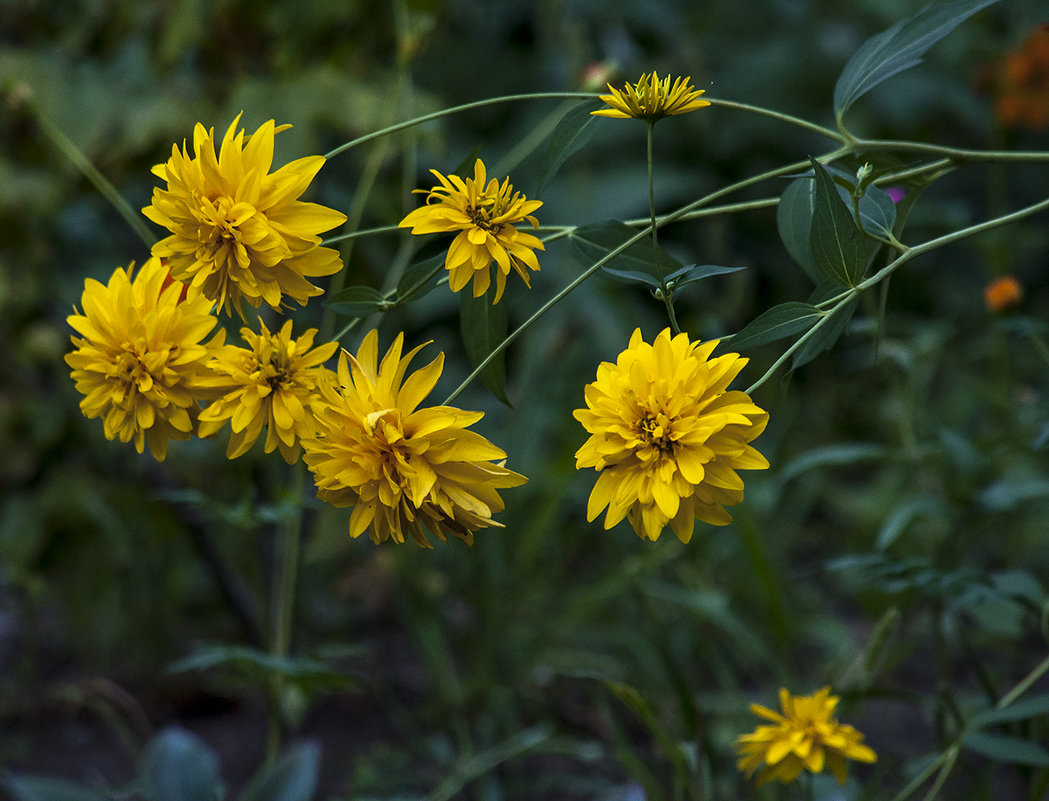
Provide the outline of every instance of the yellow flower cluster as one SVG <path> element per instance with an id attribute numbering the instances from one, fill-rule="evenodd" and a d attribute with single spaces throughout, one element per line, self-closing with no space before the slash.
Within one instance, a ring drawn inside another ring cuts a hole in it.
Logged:
<path id="1" fill-rule="evenodd" d="M 609 107 L 592 111 L 591 115 L 625 119 L 631 118 L 654 122 L 667 116 L 681 115 L 712 104 L 708 101 L 700 99 L 706 90 L 696 90 L 690 83 L 691 77 L 677 77 L 672 84 L 670 75 L 662 79 L 655 72 L 642 75 L 637 83 L 625 85 L 621 91 L 608 84 L 610 94 L 599 96 Z"/>

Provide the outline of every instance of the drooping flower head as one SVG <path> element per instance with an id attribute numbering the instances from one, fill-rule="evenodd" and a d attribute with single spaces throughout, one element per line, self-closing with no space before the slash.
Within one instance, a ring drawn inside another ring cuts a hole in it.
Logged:
<path id="1" fill-rule="evenodd" d="M 305 462 L 314 475 L 318 497 L 338 507 L 354 506 L 348 529 L 354 538 L 371 528 L 371 539 L 378 544 L 388 539 L 403 543 L 407 533 L 422 547 L 430 547 L 424 528 L 446 542 L 449 534 L 472 544 L 474 532 L 482 527 L 501 526 L 492 516 L 505 508 L 497 490 L 522 484 L 527 478 L 503 467 L 506 454 L 482 436 L 467 429 L 484 415 L 448 406 L 419 407 L 436 384 L 443 367 L 443 352 L 428 365 L 405 377 L 411 361 L 423 345 L 402 356 L 403 335 L 399 335 L 380 363 L 376 330 L 366 336 L 356 356 L 343 351 L 338 368 L 339 385 L 321 387 L 325 403 L 318 413 L 319 433 L 315 439 L 305 441 Z"/>
<path id="2" fill-rule="evenodd" d="M 804 769 L 816 775 L 828 767 L 839 782 L 844 784 L 847 777 L 846 758 L 873 764 L 876 760 L 875 752 L 863 743 L 864 735 L 851 726 L 840 724 L 833 716 L 840 698 L 830 694 L 830 687 L 825 687 L 810 696 L 793 696 L 784 688 L 779 691 L 782 714 L 757 704 L 750 706 L 752 713 L 772 722 L 772 725 L 759 725 L 753 733 L 740 736 L 735 745 L 739 754 L 738 768 L 750 776 L 764 764 L 757 779 L 759 785 L 777 779 L 785 783 L 793 782 Z"/>
<path id="3" fill-rule="evenodd" d="M 455 175 L 445 176 L 435 170 L 430 170 L 440 183 L 429 190 L 415 190 L 427 194 L 425 205 L 411 212 L 399 223 L 399 227 L 411 227 L 413 234 L 458 232 L 448 251 L 445 262 L 451 290 L 457 293 L 473 280 L 473 297 L 479 297 L 487 292 L 491 283 L 490 264 L 495 261 L 496 290 L 493 303 L 497 303 L 503 294 L 507 277 L 513 269 L 530 288 L 528 269 L 538 272 L 539 264 L 534 251 L 546 249 L 538 237 L 518 231 L 516 224 L 527 221 L 536 229 L 539 221 L 531 214 L 542 205 L 542 201 L 530 200 L 514 190 L 507 177 L 501 184 L 494 178 L 486 183 L 486 169 L 481 159 L 476 159 L 473 178 L 461 178 Z"/>
<path id="4" fill-rule="evenodd" d="M 239 127 L 239 114 L 225 133 L 217 156 L 215 132 L 198 123 L 194 130 L 192 157 L 186 147 L 173 146 L 170 160 L 153 168 L 153 173 L 168 184 L 166 189 L 154 188 L 152 204 L 142 210 L 146 217 L 172 232 L 152 248 L 153 255 L 168 258 L 173 277 L 199 288 L 229 314 L 232 306 L 243 317 L 242 300 L 257 308 L 263 303 L 278 310 L 286 295 L 304 306 L 308 298 L 322 293 L 306 279 L 335 273 L 343 266 L 337 250 L 319 247 L 319 234 L 343 223 L 346 215 L 320 205 L 298 200 L 326 160 L 318 155 L 291 161 L 271 174 L 275 134 L 290 127 L 267 121 L 248 137 Z"/>
<path id="5" fill-rule="evenodd" d="M 637 84 L 627 84 L 621 91 L 608 84 L 610 94 L 599 96 L 610 107 L 592 111 L 591 115 L 626 119 L 631 118 L 654 122 L 664 117 L 684 114 L 712 104 L 699 98 L 706 90 L 696 90 L 690 83 L 691 77 L 677 77 L 672 84 L 670 75 L 661 80 L 656 72 L 641 75 Z"/>
<path id="6" fill-rule="evenodd" d="M 215 376 L 208 383 L 223 394 L 207 406 L 200 415 L 199 436 L 204 437 L 217 433 L 228 419 L 232 428 L 227 449 L 227 458 L 237 458 L 249 450 L 266 427 L 265 453 L 278 448 L 286 462 L 293 464 L 301 455 L 301 441 L 314 435 L 316 428 L 314 407 L 320 399 L 320 385 L 335 381 L 335 372 L 322 365 L 337 351 L 338 343 L 333 341 L 313 348 L 316 329 L 309 329 L 296 339 L 292 337 L 292 321 L 288 319 L 278 333 L 272 334 L 260 318 L 260 332 L 243 327 L 241 333 L 247 348 L 227 345 L 217 350 L 210 364 Z"/>
<path id="7" fill-rule="evenodd" d="M 749 443 L 764 430 L 769 416 L 744 393 L 726 389 L 748 360 L 732 353 L 710 358 L 719 341 L 691 342 L 685 333 L 673 337 L 667 328 L 649 345 L 637 328 L 615 364 L 604 362 L 598 368 L 596 381 L 585 388 L 586 408 L 574 411 L 574 416 L 592 436 L 576 453 L 576 468 L 593 467 L 600 472 L 589 499 L 587 517 L 592 521 L 607 507 L 604 526 L 608 530 L 626 517 L 640 538 L 656 541 L 668 523 L 682 542 L 690 541 L 696 519 L 724 526 L 732 520 L 723 507 L 741 502 L 745 485 L 736 470 L 768 468 L 768 462 Z"/>
<path id="8" fill-rule="evenodd" d="M 154 458 L 164 461 L 169 441 L 190 439 L 197 421 L 198 399 L 207 394 L 204 386 L 211 349 L 222 343 L 222 332 L 206 346 L 202 341 L 217 324 L 211 301 L 192 290 L 184 299 L 185 286 L 170 280 L 168 268 L 155 258 L 147 260 L 132 278 L 133 267 L 116 269 L 106 285 L 87 278 L 82 299 L 83 311 L 67 317 L 68 322 L 81 336 L 71 337 L 76 349 L 65 357 L 82 398 L 80 407 L 86 418 L 102 417 L 106 438 L 133 441 L 140 454 L 147 443 Z"/>

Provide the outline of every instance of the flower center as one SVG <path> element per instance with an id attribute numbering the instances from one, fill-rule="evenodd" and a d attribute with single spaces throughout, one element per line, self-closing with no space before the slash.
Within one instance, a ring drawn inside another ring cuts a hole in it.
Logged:
<path id="1" fill-rule="evenodd" d="M 666 414 L 649 412 L 638 421 L 636 428 L 641 439 L 664 454 L 673 453 L 674 442 L 670 435 L 670 421 Z"/>
<path id="2" fill-rule="evenodd" d="M 473 224 L 477 227 L 493 234 L 497 235 L 503 226 L 502 223 L 493 224 L 490 220 L 491 215 L 488 208 L 481 206 L 468 206 L 466 212 Z M 499 210 L 493 207 L 492 212 L 496 212 Z"/>

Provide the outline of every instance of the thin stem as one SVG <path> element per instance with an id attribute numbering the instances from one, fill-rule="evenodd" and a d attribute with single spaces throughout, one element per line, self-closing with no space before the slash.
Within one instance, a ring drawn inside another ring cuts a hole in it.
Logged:
<path id="1" fill-rule="evenodd" d="M 648 191 L 649 198 L 651 231 L 654 259 L 658 248 L 657 229 L 654 196 L 653 142 L 654 136 L 654 126 L 655 124 L 653 120 L 647 120 L 647 157 Z"/>
<path id="2" fill-rule="evenodd" d="M 157 239 L 144 221 L 140 213 L 132 207 L 107 178 L 96 168 L 79 147 L 71 140 L 34 105 L 33 110 L 40 127 L 57 148 L 69 159 L 126 221 L 148 248 L 152 248 Z"/>
<path id="3" fill-rule="evenodd" d="M 780 356 L 772 366 L 753 384 L 745 391 L 749 396 L 759 388 L 806 342 L 823 326 L 831 319 L 839 304 L 837 304 L 832 310 L 825 312 L 821 318 Z M 852 295 L 858 294 L 857 290 L 852 290 Z M 845 302 L 844 298 L 841 303 Z"/>
<path id="4" fill-rule="evenodd" d="M 1049 163 L 1049 151 L 1025 151 L 979 150 L 949 147 L 935 144 L 903 140 L 870 140 L 853 138 L 848 149 L 852 152 L 864 152 L 889 150 L 928 154 L 944 157 L 952 161 Z"/>
<path id="5" fill-rule="evenodd" d="M 794 116 L 761 107 L 739 102 L 710 97 L 706 97 L 712 106 L 740 110 L 766 117 L 812 131 L 844 145 L 848 145 L 848 138 L 837 131 Z"/>
<path id="6" fill-rule="evenodd" d="M 564 99 L 568 98 L 583 99 L 597 99 L 596 93 L 566 92 L 562 93 L 528 93 L 502 96 L 468 103 L 444 109 L 383 128 L 350 141 L 330 151 L 324 158 L 329 159 L 366 142 L 437 119 L 462 112 L 497 104 L 530 100 Z"/>
<path id="7" fill-rule="evenodd" d="M 304 468 L 301 461 L 292 467 L 292 486 L 286 502 L 291 508 L 286 509 L 277 528 L 277 545 L 274 562 L 273 591 L 273 617 L 270 654 L 281 660 L 289 656 L 294 616 L 295 596 L 301 541 L 301 501 L 304 483 Z M 280 746 L 284 684 L 284 674 L 276 671 L 271 678 L 271 699 L 268 725 L 267 754 L 269 762 L 274 759 Z"/>
<path id="8" fill-rule="evenodd" d="M 395 232 L 399 230 L 398 224 L 389 225 L 357 230 L 324 239 L 321 243 L 322 246 L 329 246 L 343 241 L 375 235 Z"/>
<path id="9" fill-rule="evenodd" d="M 1003 709 L 1009 706 L 1013 703 L 1044 675 L 1049 671 L 1049 656 L 1048 656 L 1041 662 L 1011 690 L 1002 697 L 996 704 L 996 708 Z"/>

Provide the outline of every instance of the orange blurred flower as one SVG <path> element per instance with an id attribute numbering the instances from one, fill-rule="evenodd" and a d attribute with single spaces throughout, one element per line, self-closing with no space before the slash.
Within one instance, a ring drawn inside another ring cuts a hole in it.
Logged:
<path id="1" fill-rule="evenodd" d="M 996 278 L 986 285 L 984 292 L 985 307 L 992 312 L 1001 312 L 1015 306 L 1022 300 L 1023 294 L 1022 285 L 1014 276 L 1008 275 Z"/>
<path id="2" fill-rule="evenodd" d="M 1049 24 L 1042 24 L 1018 47 L 1007 55 L 998 65 L 996 87 L 997 97 L 995 111 L 997 121 L 1003 128 L 1038 130 L 1049 130 Z"/>

